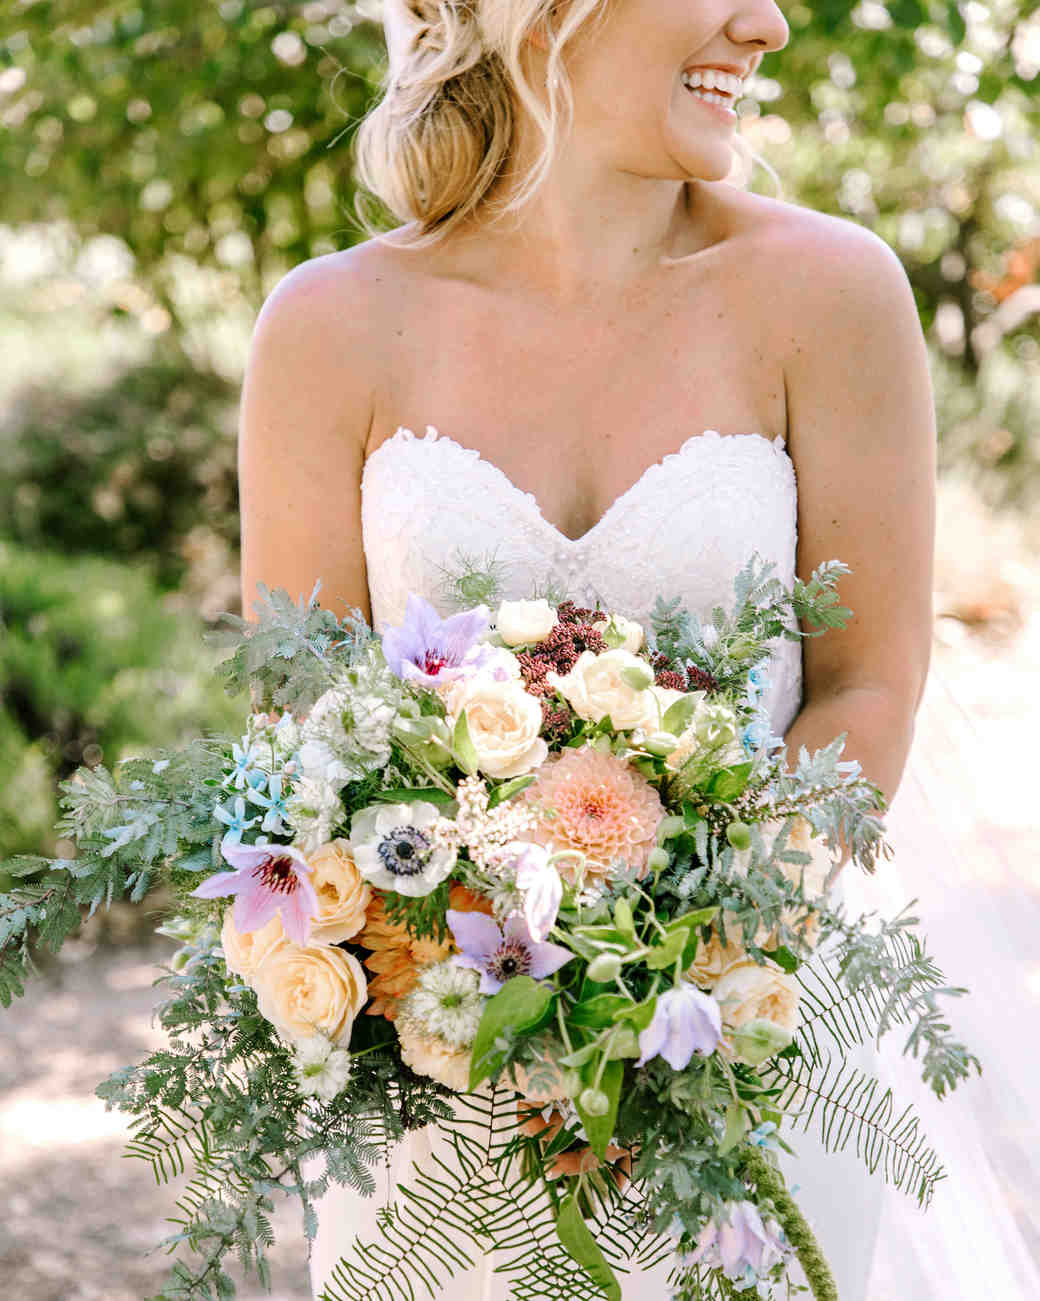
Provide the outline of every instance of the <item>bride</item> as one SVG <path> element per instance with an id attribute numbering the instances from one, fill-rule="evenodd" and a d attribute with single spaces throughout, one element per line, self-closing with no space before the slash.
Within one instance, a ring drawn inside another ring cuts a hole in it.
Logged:
<path id="1" fill-rule="evenodd" d="M 254 333 L 240 416 L 245 608 L 261 582 L 306 594 L 320 575 L 325 605 L 359 607 L 379 630 L 401 619 L 407 592 L 418 591 L 445 613 L 468 603 L 458 577 L 475 566 L 503 599 L 550 593 L 615 608 L 648 623 L 655 594 L 676 595 L 702 614 L 730 599 L 733 576 L 753 548 L 775 563 L 784 582 L 836 556 L 852 567 L 840 594 L 856 615 L 844 632 L 777 646 L 769 691 L 773 726 L 793 754 L 847 732 L 846 752 L 891 800 L 903 775 L 930 656 L 936 429 L 926 350 L 908 281 L 894 253 L 867 229 L 727 184 L 734 163 L 741 84 L 790 38 L 781 8 L 763 0 L 394 0 L 387 93 L 359 129 L 361 178 L 401 224 L 388 235 L 296 266 L 266 299 Z M 842 1301 L 865 1301 L 883 1186 L 853 1151 L 826 1156 L 815 1133 L 789 1135 L 799 1160 L 784 1167 L 835 1271 Z M 316 1295 L 333 1283 L 336 1260 L 375 1234 L 375 1215 L 434 1142 L 424 1131 L 399 1146 L 370 1200 L 334 1187 L 322 1204 L 311 1275 Z M 509 1287 L 489 1253 L 443 1292 L 460 1301 L 505 1301 Z M 625 1298 L 667 1298 L 667 1267 L 624 1275 Z"/>

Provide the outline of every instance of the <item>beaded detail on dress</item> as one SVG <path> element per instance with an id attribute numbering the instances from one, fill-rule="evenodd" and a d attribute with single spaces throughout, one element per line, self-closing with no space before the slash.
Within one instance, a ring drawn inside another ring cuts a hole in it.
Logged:
<path id="1" fill-rule="evenodd" d="M 362 477 L 362 526 L 373 620 L 377 632 L 402 620 L 409 590 L 423 595 L 444 616 L 474 602 L 456 598 L 450 580 L 467 564 L 494 566 L 504 599 L 519 599 L 536 591 L 616 610 L 651 627 L 649 615 L 657 594 L 681 597 L 685 606 L 706 619 L 715 605 L 731 605 L 733 579 L 754 550 L 776 564 L 776 577 L 789 585 L 795 573 L 797 534 L 797 489 L 794 465 L 782 442 L 757 433 L 725 435 L 710 429 L 687 438 L 678 450 L 649 466 L 586 533 L 573 540 L 547 521 L 534 494 L 520 489 L 493 463 L 429 425 L 422 437 L 402 426 L 367 458 Z M 800 643 L 785 639 L 775 643 L 768 700 L 774 731 L 783 735 L 801 705 L 802 672 Z"/>

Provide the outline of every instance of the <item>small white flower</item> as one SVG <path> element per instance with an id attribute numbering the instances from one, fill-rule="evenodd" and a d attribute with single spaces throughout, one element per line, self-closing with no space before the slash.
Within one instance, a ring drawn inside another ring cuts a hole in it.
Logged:
<path id="1" fill-rule="evenodd" d="M 294 1048 L 294 1070 L 300 1092 L 305 1095 L 313 1095 L 327 1101 L 332 1100 L 344 1089 L 351 1075 L 351 1061 L 349 1053 L 335 1047 L 330 1040 L 320 1035 L 296 1041 Z"/>
<path id="2" fill-rule="evenodd" d="M 313 853 L 330 839 L 333 827 L 343 817 L 343 809 L 336 786 L 317 777 L 305 777 L 296 781 L 293 791 L 286 804 L 288 818 L 296 832 L 294 844 L 305 854 Z"/>
<path id="3" fill-rule="evenodd" d="M 416 986 L 398 1004 L 396 1015 L 399 1022 L 422 1033 L 434 1035 L 452 1048 L 467 1047 L 474 1041 L 487 999 L 478 992 L 480 975 L 474 970 L 457 966 L 450 958 L 420 969 Z"/>
<path id="4" fill-rule="evenodd" d="M 350 849 L 358 870 L 372 885 L 414 897 L 428 894 L 449 875 L 457 859 L 456 851 L 449 845 L 438 844 L 432 834 L 432 827 L 440 818 L 436 805 L 420 800 L 409 803 L 384 803 L 367 806 L 353 815 L 349 840 Z"/>

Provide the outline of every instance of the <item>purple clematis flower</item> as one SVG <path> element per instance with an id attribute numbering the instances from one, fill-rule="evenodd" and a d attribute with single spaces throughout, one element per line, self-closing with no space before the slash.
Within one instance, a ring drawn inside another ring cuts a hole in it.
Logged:
<path id="1" fill-rule="evenodd" d="M 387 628 L 382 635 L 382 647 L 388 666 L 398 677 L 422 686 L 434 688 L 472 674 L 495 658 L 495 647 L 478 642 L 479 635 L 488 627 L 490 610 L 482 604 L 442 620 L 430 602 L 411 592 L 407 598 L 404 624 Z"/>
<path id="2" fill-rule="evenodd" d="M 301 946 L 309 942 L 311 920 L 318 912 L 317 894 L 310 880 L 311 868 L 301 852 L 294 848 L 280 844 L 248 845 L 225 843 L 221 845 L 224 858 L 237 870 L 211 875 L 190 894 L 203 899 L 235 894 L 234 925 L 241 934 L 260 929 L 279 912 L 285 934 Z"/>
<path id="3" fill-rule="evenodd" d="M 695 1249 L 689 1257 L 690 1263 L 702 1263 L 709 1267 L 722 1268 L 726 1278 L 732 1281 L 745 1280 L 752 1281 L 790 1253 L 791 1247 L 780 1225 L 773 1218 L 765 1225 L 756 1206 L 749 1199 L 728 1204 L 728 1216 L 721 1228 L 710 1218 L 702 1230 Z"/>
<path id="4" fill-rule="evenodd" d="M 555 944 L 535 941 L 523 916 L 516 911 L 507 918 L 502 930 L 488 914 L 448 909 L 446 916 L 456 943 L 462 951 L 452 959 L 456 965 L 470 968 L 481 972 L 480 993 L 496 993 L 512 976 L 527 975 L 539 979 L 554 973 L 574 956 L 569 950 Z"/>
<path id="5" fill-rule="evenodd" d="M 721 1038 L 721 1011 L 717 1001 L 687 982 L 658 995 L 652 1021 L 638 1036 L 641 1055 L 635 1065 L 640 1066 L 659 1053 L 676 1070 L 685 1069 L 695 1052 L 706 1055 L 714 1051 Z"/>

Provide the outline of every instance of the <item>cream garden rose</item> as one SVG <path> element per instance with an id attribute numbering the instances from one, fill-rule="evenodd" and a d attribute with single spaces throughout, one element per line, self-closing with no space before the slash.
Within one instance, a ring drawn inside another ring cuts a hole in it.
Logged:
<path id="1" fill-rule="evenodd" d="M 539 700 L 527 692 L 520 680 L 511 678 L 505 681 L 497 681 L 480 674 L 457 685 L 449 699 L 449 726 L 454 730 L 459 714 L 465 710 L 469 735 L 476 753 L 479 770 L 489 777 L 507 778 L 529 773 L 541 765 L 548 755 L 548 745 L 539 735 L 542 724 L 542 712 Z"/>
<path id="2" fill-rule="evenodd" d="M 714 987 L 722 973 L 727 967 L 747 956 L 745 950 L 739 942 L 739 932 L 731 927 L 727 929 L 728 942 L 723 946 L 718 932 L 713 928 L 709 941 L 700 943 L 693 962 L 686 972 L 687 977 L 700 987 L 710 990 Z"/>
<path id="3" fill-rule="evenodd" d="M 794 977 L 770 964 L 758 965 L 752 958 L 743 958 L 726 966 L 712 990 L 712 994 L 722 1010 L 723 1036 L 719 1049 L 725 1056 L 733 1057 L 733 1032 L 756 1020 L 768 1021 L 793 1034 L 799 1023 L 799 989 Z"/>
<path id="4" fill-rule="evenodd" d="M 496 631 L 506 645 L 511 646 L 542 642 L 558 623 L 557 613 L 546 599 L 501 601 L 495 616 Z"/>
<path id="5" fill-rule="evenodd" d="M 371 897 L 371 888 L 356 866 L 347 841 L 338 837 L 306 857 L 312 870 L 311 881 L 318 898 L 319 911 L 311 926 L 311 944 L 334 944 L 353 938 L 365 925 L 366 913 Z"/>
<path id="6" fill-rule="evenodd" d="M 367 1002 L 367 982 L 364 970 L 357 958 L 340 948 L 326 945 L 301 946 L 287 940 L 284 945 L 273 948 L 254 970 L 250 983 L 256 991 L 260 1013 L 272 1023 L 284 1039 L 295 1042 L 321 1033 L 341 1048 L 349 1046 L 354 1020 Z"/>
<path id="7" fill-rule="evenodd" d="M 547 683 L 562 694 L 580 717 L 595 723 L 609 715 L 614 726 L 619 729 L 641 728 L 647 731 L 657 730 L 660 724 L 661 700 L 652 685 L 654 673 L 646 661 L 627 650 L 621 648 L 599 653 L 583 651 L 567 674 L 561 675 L 549 670 L 546 676 Z M 633 687 L 622 675 L 622 670 L 633 670 L 647 677 L 647 687 Z"/>

